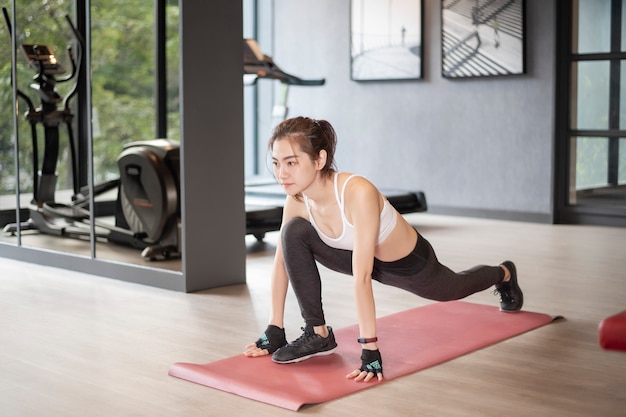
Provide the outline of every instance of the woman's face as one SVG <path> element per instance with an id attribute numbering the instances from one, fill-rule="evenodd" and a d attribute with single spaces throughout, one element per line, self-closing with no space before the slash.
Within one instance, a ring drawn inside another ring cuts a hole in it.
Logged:
<path id="1" fill-rule="evenodd" d="M 283 138 L 274 142 L 272 148 L 272 159 L 274 175 L 287 194 L 291 196 L 304 192 L 318 177 L 318 173 L 323 165 L 320 157 L 316 160 L 311 160 L 310 156 L 302 151 L 296 141 L 287 138 Z"/>

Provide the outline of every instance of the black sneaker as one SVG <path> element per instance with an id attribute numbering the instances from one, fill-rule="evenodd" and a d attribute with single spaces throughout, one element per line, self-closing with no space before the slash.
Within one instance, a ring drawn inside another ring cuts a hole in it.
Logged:
<path id="1" fill-rule="evenodd" d="M 303 333 L 299 338 L 276 351 L 272 356 L 272 360 L 277 363 L 284 364 L 299 362 L 310 358 L 316 356 L 328 355 L 334 352 L 337 347 L 332 328 L 328 326 L 329 335 L 325 338 L 315 333 L 312 326 L 307 326 L 303 329 Z"/>
<path id="2" fill-rule="evenodd" d="M 501 264 L 508 269 L 510 273 L 510 280 L 506 282 L 503 282 L 497 285 L 494 293 L 500 293 L 500 310 L 504 312 L 516 312 L 522 309 L 523 301 L 523 294 L 521 289 L 518 284 L 517 279 L 516 268 L 513 262 L 510 261 L 506 261 Z"/>

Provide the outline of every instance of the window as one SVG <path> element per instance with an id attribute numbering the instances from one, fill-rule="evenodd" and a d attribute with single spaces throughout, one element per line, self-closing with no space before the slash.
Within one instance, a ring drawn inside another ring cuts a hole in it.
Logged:
<path id="1" fill-rule="evenodd" d="M 592 209 L 626 209 L 626 168 L 624 147 L 626 143 L 626 75 L 625 32 L 626 0 L 576 0 L 572 6 L 572 27 L 570 98 L 571 102 L 569 118 L 569 152 L 570 156 L 569 189 L 566 205 L 574 207 L 587 207 Z"/>

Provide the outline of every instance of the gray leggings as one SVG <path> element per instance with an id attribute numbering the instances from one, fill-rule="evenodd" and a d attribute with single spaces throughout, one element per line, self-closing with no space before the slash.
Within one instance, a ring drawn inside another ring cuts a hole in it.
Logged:
<path id="1" fill-rule="evenodd" d="M 430 243 L 418 233 L 419 237 L 415 248 L 407 257 L 391 262 L 384 262 L 374 258 L 372 278 L 379 282 L 406 290 L 424 298 L 440 301 L 458 300 L 502 282 L 504 278 L 504 270 L 498 266 L 477 266 L 465 271 L 456 273 L 439 263 Z M 314 228 L 306 219 L 298 217 L 291 220 L 282 226 L 282 241 L 284 260 L 289 279 L 299 304 L 306 325 L 317 326 L 325 324 L 322 302 L 321 281 L 316 261 L 330 269 L 345 274 L 352 275 L 352 251 L 332 248 L 322 242 Z"/>

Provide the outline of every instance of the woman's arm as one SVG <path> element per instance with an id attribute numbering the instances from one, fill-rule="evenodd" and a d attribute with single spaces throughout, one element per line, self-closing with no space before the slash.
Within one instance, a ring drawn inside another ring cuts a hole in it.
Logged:
<path id="1" fill-rule="evenodd" d="M 354 178 L 346 189 L 345 200 L 346 215 L 354 226 L 355 238 L 352 263 L 354 280 L 354 288 L 360 334 L 360 338 L 376 338 L 376 313 L 374 297 L 372 287 L 372 273 L 380 220 L 380 212 L 382 208 L 382 202 L 379 191 L 364 178 Z M 370 381 L 375 374 L 356 370 L 347 376 L 358 380 Z M 376 342 L 362 344 L 362 348 L 373 351 L 377 350 Z M 382 380 L 382 373 L 379 373 L 377 378 Z"/>
<path id="2" fill-rule="evenodd" d="M 282 243 L 280 238 L 279 238 L 275 254 L 271 282 L 271 303 L 269 324 L 274 325 L 280 328 L 284 328 L 284 313 L 286 296 L 288 289 L 289 281 L 284 262 L 282 250 Z"/>
<path id="3" fill-rule="evenodd" d="M 274 261 L 271 279 L 271 293 L 270 297 L 271 305 L 270 310 L 269 325 L 280 329 L 284 329 L 284 317 L 285 303 L 289 282 L 284 262 L 282 247 L 282 239 L 279 235 Z M 304 204 L 291 197 L 287 197 L 284 205 L 282 223 L 285 224 L 294 217 L 301 216 L 308 217 L 305 208 L 303 212 Z M 256 342 L 246 346 L 245 355 L 251 357 L 263 356 L 272 353 L 265 349 L 258 347 Z"/>

